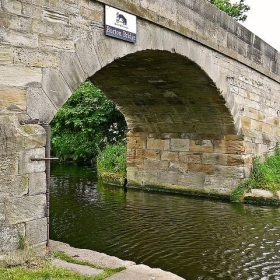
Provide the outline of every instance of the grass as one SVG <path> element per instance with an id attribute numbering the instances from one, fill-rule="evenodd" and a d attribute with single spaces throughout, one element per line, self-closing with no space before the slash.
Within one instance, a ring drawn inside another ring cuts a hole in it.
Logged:
<path id="1" fill-rule="evenodd" d="M 263 162 L 258 158 L 254 159 L 252 170 L 250 175 L 248 179 L 243 180 L 231 194 L 231 201 L 241 201 L 246 191 L 249 191 L 254 188 L 257 189 L 261 189 L 270 191 L 275 194 L 276 192 L 280 190 L 280 151 L 278 147 L 276 153 L 276 154 L 267 158 Z"/>
<path id="2" fill-rule="evenodd" d="M 42 261 L 32 262 L 34 264 L 30 266 L 30 262 L 23 265 L 17 265 L 15 266 L 4 263 L 4 267 L 0 267 L 0 279 L 3 280 L 48 280 L 64 280 L 68 279 L 75 280 L 103 280 L 112 275 L 125 269 L 125 267 L 113 268 L 101 268 L 105 271 L 95 276 L 83 276 L 81 275 L 63 268 L 58 267 L 52 264 L 50 259 L 46 259 Z M 53 257 L 72 263 L 89 266 L 95 268 L 100 268 L 88 262 L 77 260 L 70 257 L 66 254 L 62 252 L 53 252 Z"/>
<path id="3" fill-rule="evenodd" d="M 111 145 L 107 145 L 104 151 L 103 151 L 98 155 L 97 160 L 97 168 L 98 176 L 102 178 L 106 181 L 110 181 L 118 183 L 123 183 L 123 181 L 126 176 L 126 144 L 121 143 L 119 144 Z"/>
<path id="4" fill-rule="evenodd" d="M 86 276 L 82 276 L 76 273 L 72 272 L 68 270 L 57 267 L 46 261 L 42 264 L 32 268 L 24 266 L 18 266 L 10 268 L 4 267 L 6 268 L 0 268 L 0 280 L 6 280 L 10 279 L 15 280 L 44 280 L 48 279 L 57 280 L 64 280 L 68 279 L 75 280 L 92 280 L 96 278 Z M 97 279 L 100 280 L 102 279 Z"/>

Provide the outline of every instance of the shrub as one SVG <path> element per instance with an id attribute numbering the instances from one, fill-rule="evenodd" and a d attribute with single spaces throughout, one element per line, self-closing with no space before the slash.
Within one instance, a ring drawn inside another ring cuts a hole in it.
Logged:
<path id="1" fill-rule="evenodd" d="M 118 176 L 121 183 L 126 176 L 126 144 L 124 143 L 119 143 L 117 144 L 111 145 L 107 145 L 105 149 L 98 155 L 97 160 L 97 168 L 98 176 L 102 177 L 106 176 L 105 177 L 109 174 L 115 174 L 116 178 Z"/>

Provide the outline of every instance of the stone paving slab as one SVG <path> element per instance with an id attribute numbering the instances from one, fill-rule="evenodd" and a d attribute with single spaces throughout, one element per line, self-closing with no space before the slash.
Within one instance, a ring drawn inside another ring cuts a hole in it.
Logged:
<path id="1" fill-rule="evenodd" d="M 89 276 L 94 276 L 99 274 L 103 272 L 103 270 L 101 269 L 93 268 L 85 265 L 81 265 L 77 264 L 69 263 L 65 261 L 58 259 L 53 259 L 52 263 L 57 266 L 70 270 L 82 275 Z"/>
<path id="2" fill-rule="evenodd" d="M 113 275 L 105 279 L 112 280 L 184 280 L 184 278 L 182 278 L 176 275 L 169 272 L 167 272 L 157 268 L 151 268 L 145 265 L 135 265 L 130 267 L 123 271 Z"/>
<path id="3" fill-rule="evenodd" d="M 135 263 L 131 261 L 125 261 L 113 256 L 106 255 L 106 254 L 86 249 L 80 249 L 72 247 L 68 244 L 67 244 L 60 242 L 51 240 L 49 245 L 51 250 L 54 251 L 61 251 L 72 257 L 74 259 L 91 263 L 97 267 L 105 268 L 105 267 L 109 268 L 128 267 L 134 265 L 135 265 Z"/>
<path id="4" fill-rule="evenodd" d="M 51 251 L 61 251 L 73 258 L 79 260 L 88 262 L 98 267 L 103 268 L 109 268 L 126 267 L 126 269 L 111 276 L 106 279 L 111 280 L 185 280 L 177 275 L 164 271 L 158 268 L 151 268 L 147 266 L 142 264 L 138 265 L 131 261 L 124 261 L 118 258 L 101 253 L 96 252 L 91 250 L 74 248 L 67 244 L 60 242 L 50 240 L 50 247 Z M 74 271 L 82 274 L 87 271 L 88 266 L 69 264 L 65 264 L 66 262 L 55 259 L 53 263 L 56 265 L 72 270 L 75 269 Z M 100 271 L 98 274 L 102 272 L 102 268 Z M 78 272 L 77 269 L 81 269 Z"/>

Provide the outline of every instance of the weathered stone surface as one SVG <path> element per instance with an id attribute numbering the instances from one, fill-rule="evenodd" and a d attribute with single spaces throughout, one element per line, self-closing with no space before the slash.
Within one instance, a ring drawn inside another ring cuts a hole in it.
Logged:
<path id="1" fill-rule="evenodd" d="M 185 151 L 189 151 L 190 140 L 188 139 L 171 139 L 170 142 L 170 146 L 172 151 L 178 151 L 182 152 Z"/>
<path id="2" fill-rule="evenodd" d="M 7 88 L 3 87 L 5 88 L 0 88 L 0 108 L 2 108 L 8 110 L 7 108 L 12 105 L 14 105 L 18 107 L 18 109 L 17 110 L 13 110 L 13 112 L 17 112 L 19 113 L 26 112 L 26 90 L 17 88 L 10 87 L 12 88 Z"/>
<path id="3" fill-rule="evenodd" d="M 57 67 L 59 64 L 59 60 L 57 56 L 57 54 L 50 52 L 43 52 L 26 49 L 20 48 L 19 48 L 15 50 L 14 55 L 14 63 L 18 65 L 28 65 L 34 67 Z"/>
<path id="4" fill-rule="evenodd" d="M 0 63 L 1 65 L 6 64 L 12 64 L 13 62 L 13 53 L 12 48 L 4 47 L 0 47 Z"/>
<path id="5" fill-rule="evenodd" d="M 209 153 L 213 152 L 213 143 L 211 141 L 207 140 L 195 140 L 197 141 L 191 140 L 190 143 L 190 152 L 196 153 L 200 152 L 201 153 Z"/>
<path id="6" fill-rule="evenodd" d="M 45 218 L 46 196 L 44 195 L 37 195 L 35 196 L 26 196 L 19 198 L 7 198 L 6 203 L 6 215 L 7 219 L 11 225 L 31 221 L 36 219 Z"/>
<path id="7" fill-rule="evenodd" d="M 28 193 L 31 197 L 32 196 L 39 194 L 45 194 L 46 192 L 46 173 L 32 173 L 28 175 L 29 181 L 29 191 Z"/>
<path id="8" fill-rule="evenodd" d="M 50 69 L 45 69 L 44 72 L 43 80 L 42 84 L 42 88 L 56 108 L 60 108 L 64 103 L 67 99 L 67 98 L 71 96 L 72 92 L 62 75 L 58 70 Z"/>
<path id="9" fill-rule="evenodd" d="M 42 126 L 38 125 L 27 125 L 29 124 L 20 126 L 20 129 L 25 140 L 24 145 L 25 149 L 30 149 L 44 147 L 46 144 L 46 134 L 45 130 Z"/>
<path id="10" fill-rule="evenodd" d="M 38 219 L 30 221 L 26 223 L 26 235 L 28 242 L 30 245 L 37 244 L 44 242 L 46 242 L 47 238 L 47 219 L 45 218 L 41 218 L 43 219 Z"/>
<path id="11" fill-rule="evenodd" d="M 5 204 L 0 202 L 0 224 L 4 222 L 5 218 L 5 211 L 4 213 L 5 208 Z"/>
<path id="12" fill-rule="evenodd" d="M 168 150 L 170 145 L 169 140 L 156 139 L 152 138 L 148 138 L 147 141 L 147 149 L 156 150 Z"/>
<path id="13" fill-rule="evenodd" d="M 19 236 L 22 235 L 24 236 L 25 232 L 25 229 L 23 224 L 15 226 L 8 225 L 7 223 L 3 222 L 0 221 L 0 256 L 2 252 L 3 253 L 13 251 L 19 249 Z"/>
<path id="14" fill-rule="evenodd" d="M 273 196 L 274 196 L 272 192 L 266 190 L 256 189 L 251 189 L 250 192 L 245 193 L 244 197 L 262 198 L 266 199 L 273 198 Z"/>
<path id="15" fill-rule="evenodd" d="M 176 152 L 171 152 L 163 151 L 161 155 L 161 160 L 165 160 L 175 162 L 179 161 L 178 160 L 178 153 Z"/>
<path id="16" fill-rule="evenodd" d="M 88 266 L 83 265 L 79 265 L 71 263 L 58 259 L 53 259 L 52 264 L 56 266 L 62 267 L 62 268 L 73 271 L 79 274 L 89 276 L 94 276 L 102 273 L 105 270 L 90 267 Z"/>
<path id="17" fill-rule="evenodd" d="M 78 58 L 75 54 L 71 53 L 66 53 L 61 56 L 61 63 L 60 61 L 61 68 L 61 72 L 65 80 L 69 87 L 72 92 L 84 81 L 88 78 L 82 67 Z"/>
<path id="18" fill-rule="evenodd" d="M 34 119 L 39 119 L 48 123 L 50 122 L 56 113 L 58 109 L 56 107 L 52 102 L 48 96 L 42 89 L 36 88 L 30 88 L 27 93 L 27 112 L 30 117 Z M 48 110 L 45 109 L 48 108 Z"/>
<path id="19" fill-rule="evenodd" d="M 45 170 L 45 162 L 41 160 L 42 161 L 33 161 L 30 159 L 43 158 L 45 157 L 45 149 L 43 148 L 38 148 L 34 149 L 26 150 L 20 152 L 19 155 L 19 174 L 33 173 L 40 172 L 44 172 Z"/>
<path id="20" fill-rule="evenodd" d="M 6 66 L 1 66 L 0 64 L 0 85 L 5 86 L 28 86 L 28 84 L 32 84 L 36 85 L 42 82 L 42 70 L 38 68 L 33 68 L 14 66 L 10 67 Z"/>
<path id="21" fill-rule="evenodd" d="M 0 180 L 1 192 L 6 193 L 8 193 L 13 196 L 18 196 L 20 197 L 27 194 L 28 192 L 28 175 L 17 176 L 16 174 L 11 176 L 5 175 L 0 177 Z"/>
<path id="22" fill-rule="evenodd" d="M 10 154 L 6 155 L 0 155 L 0 160 L 1 164 L 0 169 L 0 174 L 3 176 L 13 175 L 14 176 L 18 174 L 18 159 L 16 154 Z"/>

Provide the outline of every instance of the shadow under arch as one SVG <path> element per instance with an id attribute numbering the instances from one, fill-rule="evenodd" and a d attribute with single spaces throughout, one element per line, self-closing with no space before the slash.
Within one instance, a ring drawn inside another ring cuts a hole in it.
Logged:
<path id="1" fill-rule="evenodd" d="M 127 170 L 128 186 L 140 186 L 146 188 L 164 189 L 169 191 L 199 193 L 205 195 L 216 193 L 220 195 L 229 195 L 231 191 L 245 175 L 248 167 L 245 162 L 247 156 L 244 152 L 244 144 L 242 136 L 238 135 L 234 122 L 234 118 L 226 104 L 226 101 L 213 81 L 201 67 L 189 59 L 181 55 L 167 51 L 153 50 L 145 50 L 129 54 L 105 66 L 93 75 L 90 80 L 104 92 L 106 96 L 114 102 L 125 117 L 128 127 L 127 142 Z"/>
<path id="2" fill-rule="evenodd" d="M 186 137 L 186 133 L 191 138 L 218 139 L 227 134 L 236 134 L 236 130 L 234 126 L 234 121 L 223 97 L 214 83 L 208 76 L 198 65 L 187 58 L 177 54 L 166 51 L 152 50 L 146 50 L 130 54 L 118 59 L 104 67 L 95 73 L 90 79 L 97 86 L 116 104 L 125 117 L 130 131 L 137 132 L 153 133 L 159 135 L 168 133 L 177 134 L 177 137 Z"/>

